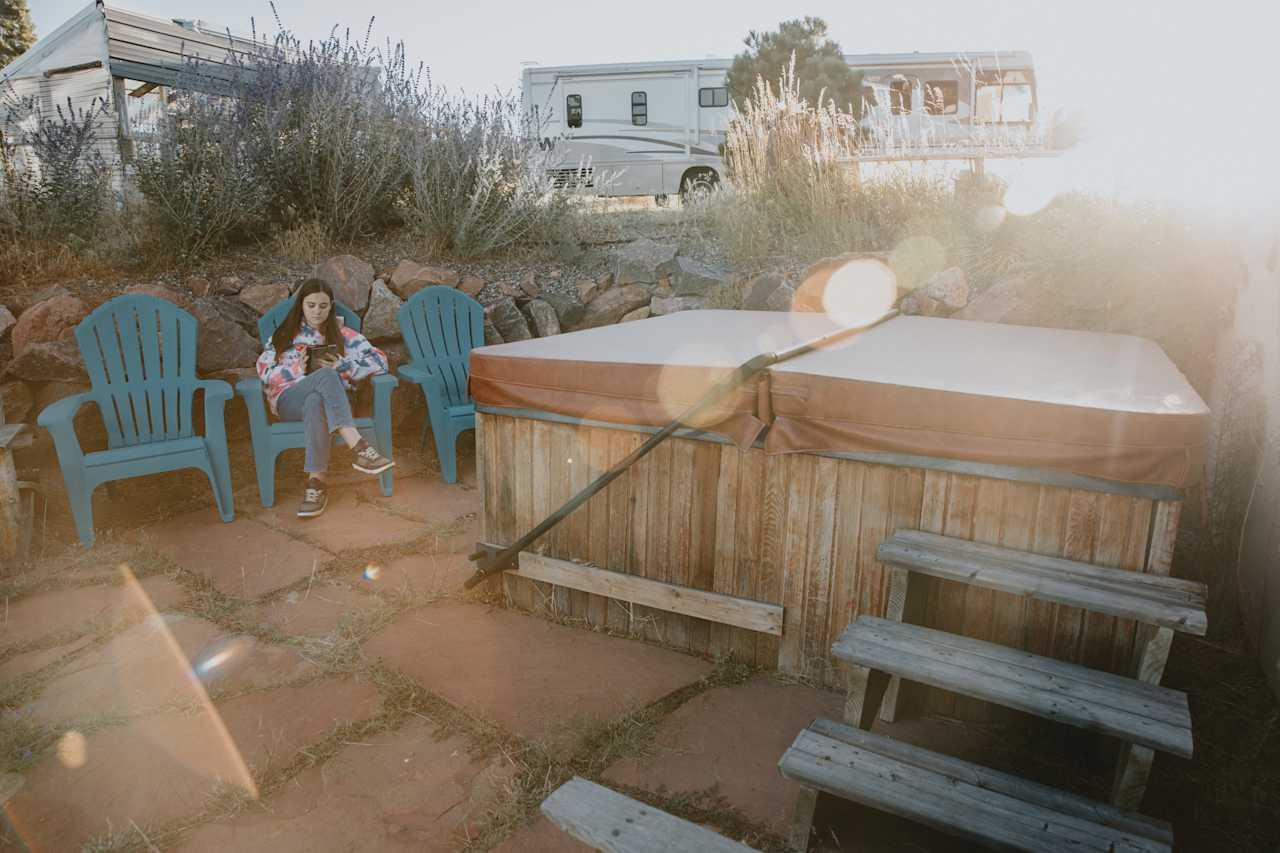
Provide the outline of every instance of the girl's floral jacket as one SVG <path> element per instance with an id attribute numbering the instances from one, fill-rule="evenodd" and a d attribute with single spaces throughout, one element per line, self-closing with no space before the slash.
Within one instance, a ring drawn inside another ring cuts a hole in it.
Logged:
<path id="1" fill-rule="evenodd" d="M 270 341 L 256 363 L 257 372 L 263 383 L 265 393 L 273 413 L 277 414 L 277 400 L 283 392 L 304 378 L 301 359 L 306 347 L 325 343 L 322 333 L 302 321 L 289 349 L 277 360 L 274 347 Z M 346 388 L 350 389 L 355 381 L 374 375 L 388 373 L 389 366 L 386 354 L 371 344 L 364 336 L 350 327 L 340 325 L 345 351 L 336 368 Z"/>

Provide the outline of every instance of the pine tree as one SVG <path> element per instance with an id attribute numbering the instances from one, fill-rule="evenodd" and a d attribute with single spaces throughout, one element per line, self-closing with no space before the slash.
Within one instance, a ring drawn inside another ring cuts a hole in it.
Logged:
<path id="1" fill-rule="evenodd" d="M 732 96 L 739 103 L 749 100 L 757 79 L 761 76 L 777 90 L 779 77 L 795 55 L 795 76 L 799 84 L 799 94 L 813 107 L 817 106 L 820 92 L 824 101 L 834 101 L 837 108 L 859 114 L 861 103 L 861 74 L 853 71 L 845 62 L 839 45 L 827 37 L 827 23 L 819 18 L 805 18 L 783 22 L 776 32 L 759 33 L 752 30 L 744 40 L 748 50 L 735 57 L 726 79 Z"/>
<path id="2" fill-rule="evenodd" d="M 36 40 L 34 28 L 26 0 L 0 0 L 0 68 L 6 66 L 32 46 Z"/>

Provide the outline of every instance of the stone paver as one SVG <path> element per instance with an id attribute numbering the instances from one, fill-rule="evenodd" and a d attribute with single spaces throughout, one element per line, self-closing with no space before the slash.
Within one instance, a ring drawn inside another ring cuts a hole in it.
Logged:
<path id="1" fill-rule="evenodd" d="M 61 721 L 105 715 L 135 713 L 169 704 L 202 701 L 201 683 L 211 689 L 236 690 L 297 679 L 315 670 L 294 648 L 264 645 L 248 637 L 230 635 L 213 623 L 177 614 L 156 614 L 112 639 L 108 644 L 78 659 L 61 672 L 29 707 L 34 718 L 44 721 Z"/>
<path id="2" fill-rule="evenodd" d="M 799 787 L 778 775 L 777 762 L 799 732 L 817 716 L 840 720 L 843 698 L 834 692 L 781 683 L 767 676 L 758 676 L 742 686 L 715 688 L 696 696 L 660 722 L 654 755 L 641 760 L 629 759 L 616 763 L 605 771 L 605 780 L 655 791 L 664 787 L 668 792 L 697 791 L 714 786 L 742 814 L 782 835 L 789 825 Z"/>
<path id="3" fill-rule="evenodd" d="M 366 643 L 365 652 L 371 658 L 380 657 L 427 688 L 470 712 L 489 719 L 526 738 L 549 740 L 555 749 L 567 747 L 582 733 L 583 724 L 616 718 L 631 709 L 646 705 L 709 674 L 712 664 L 693 657 L 632 641 L 561 626 L 515 612 L 445 601 L 404 614 Z"/>
<path id="4" fill-rule="evenodd" d="M 400 558 L 379 568 L 376 579 L 369 583 L 376 589 L 422 594 L 442 594 L 461 590 L 464 581 L 474 573 L 477 564 L 468 560 L 468 552 L 457 553 L 412 555 Z"/>
<path id="5" fill-rule="evenodd" d="M 380 698 L 372 685 L 351 680 L 319 682 L 304 688 L 287 688 L 241 697 L 218 706 L 218 712 L 174 713 L 141 718 L 90 735 L 48 757 L 27 772 L 24 786 L 7 804 L 8 815 L 32 850 L 77 850 L 86 840 L 109 831 L 128 832 L 132 822 L 144 829 L 198 814 L 216 779 L 248 787 L 253 783 L 249 768 L 276 769 L 294 758 L 298 750 L 322 738 L 340 721 L 367 718 L 377 713 Z"/>
<path id="6" fill-rule="evenodd" d="M 540 813 L 535 822 L 514 833 L 492 849 L 491 853 L 587 853 L 596 849 L 580 842 L 558 828 Z"/>
<path id="7" fill-rule="evenodd" d="M 502 763 L 469 756 L 466 742 L 458 735 L 439 740 L 429 724 L 417 721 L 400 730 L 371 736 L 346 748 L 325 765 L 305 770 L 260 808 L 255 806 L 232 818 L 205 825 L 192 832 L 181 849 L 188 852 L 233 850 L 269 853 L 307 853 L 318 850 L 385 851 L 454 851 L 464 844 L 463 824 L 474 824 L 509 773 Z"/>
<path id="8" fill-rule="evenodd" d="M 330 634 L 344 617 L 381 604 L 381 599 L 352 588 L 350 584 L 320 582 L 308 589 L 292 591 L 282 597 L 241 611 L 240 615 L 248 625 L 267 630 L 277 630 L 289 636 L 323 637 Z"/>
<path id="9" fill-rule="evenodd" d="M 0 647 L 19 645 L 77 627 L 89 628 L 89 623 L 96 619 L 104 619 L 112 625 L 173 604 L 183 599 L 187 593 L 183 587 L 165 577 L 156 576 L 139 581 L 43 592 L 6 603 L 6 612 L 0 624 Z"/>
<path id="10" fill-rule="evenodd" d="M 201 511 L 173 518 L 147 528 L 142 537 L 188 571 L 208 577 L 220 592 L 237 597 L 253 598 L 306 577 L 329 559 L 329 554 L 249 518 L 239 517 L 230 524 L 224 524 L 214 515 Z"/>
<path id="11" fill-rule="evenodd" d="M 466 515 L 481 512 L 480 491 L 474 485 L 445 483 L 437 477 L 417 477 L 395 480 L 393 496 L 383 497 L 375 482 L 363 484 L 359 489 L 363 498 L 383 507 L 391 507 L 397 512 L 415 517 L 432 524 L 445 524 Z"/>
<path id="12" fill-rule="evenodd" d="M 296 501 L 278 501 L 275 507 L 261 511 L 255 518 L 278 530 L 311 543 L 332 553 L 345 550 L 392 544 L 414 539 L 426 532 L 424 523 L 399 516 L 358 499 L 354 490 L 331 489 L 326 510 L 321 517 L 309 519 L 298 519 Z"/>

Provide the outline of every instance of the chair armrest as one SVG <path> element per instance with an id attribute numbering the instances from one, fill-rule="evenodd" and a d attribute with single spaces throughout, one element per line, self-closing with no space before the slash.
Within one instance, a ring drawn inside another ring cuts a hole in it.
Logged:
<path id="1" fill-rule="evenodd" d="M 232 396 L 232 389 L 229 383 L 223 380 L 198 380 L 195 387 L 204 391 L 204 406 L 206 435 L 216 435 L 224 433 L 225 427 L 223 416 L 225 404 Z"/>
<path id="2" fill-rule="evenodd" d="M 196 381 L 196 387 L 205 391 L 206 401 L 211 399 L 223 402 L 229 400 L 233 395 L 233 390 L 230 384 L 224 380 L 207 379 Z"/>
<path id="3" fill-rule="evenodd" d="M 86 404 L 93 401 L 92 391 L 73 394 L 54 402 L 40 412 L 37 419 L 39 425 L 52 430 L 57 424 L 70 424 L 79 410 Z"/>
<path id="4" fill-rule="evenodd" d="M 266 436 L 269 425 L 267 414 L 267 406 L 261 380 L 257 378 L 250 378 L 238 381 L 235 387 L 236 394 L 244 400 L 249 418 L 251 434 L 255 436 Z"/>
<path id="5" fill-rule="evenodd" d="M 389 374 L 378 374 L 371 377 L 371 382 L 376 394 L 384 389 L 388 391 L 397 387 L 400 381 L 395 377 Z"/>
<path id="6" fill-rule="evenodd" d="M 261 399 L 263 395 L 261 379 L 256 378 L 240 379 L 235 386 L 235 393 L 239 396 L 248 398 L 255 396 Z"/>

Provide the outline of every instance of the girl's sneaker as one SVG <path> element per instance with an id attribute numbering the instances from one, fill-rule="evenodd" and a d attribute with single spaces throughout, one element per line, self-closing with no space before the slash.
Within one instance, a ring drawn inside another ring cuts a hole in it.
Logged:
<path id="1" fill-rule="evenodd" d="M 383 456 L 371 445 L 362 438 L 359 443 L 353 450 L 355 457 L 353 464 L 355 470 L 371 475 L 377 475 L 394 466 L 395 462 Z"/>
<path id="2" fill-rule="evenodd" d="M 322 480 L 310 478 L 304 490 L 303 499 L 296 515 L 301 518 L 309 518 L 321 515 L 325 510 L 327 503 L 327 490 Z"/>

